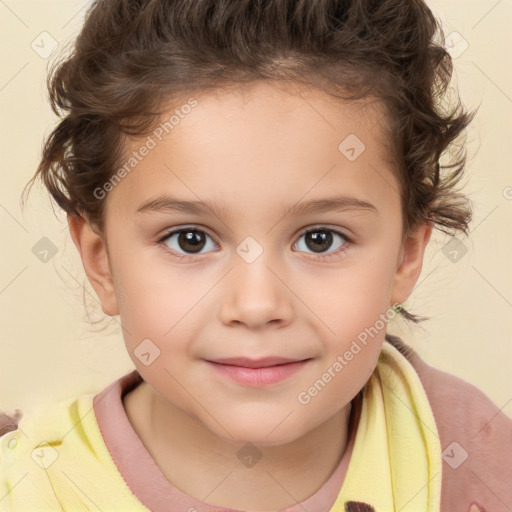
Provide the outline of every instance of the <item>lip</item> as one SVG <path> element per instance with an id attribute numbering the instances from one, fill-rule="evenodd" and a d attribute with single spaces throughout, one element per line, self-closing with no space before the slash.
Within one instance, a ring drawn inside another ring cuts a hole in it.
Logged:
<path id="1" fill-rule="evenodd" d="M 245 357 L 227 358 L 220 359 L 208 360 L 210 362 L 233 366 L 236 366 L 250 368 L 261 368 L 278 365 L 297 362 L 303 361 L 299 359 L 293 359 L 274 356 L 269 356 L 264 358 L 254 359 Z"/>
<path id="2" fill-rule="evenodd" d="M 260 387 L 275 384 L 288 378 L 302 369 L 312 359 L 298 360 L 293 360 L 281 358 L 268 358 L 257 360 L 253 360 L 245 358 L 236 358 L 212 361 L 205 360 L 206 364 L 215 372 L 240 384 L 252 387 Z M 226 361 L 231 364 L 226 364 Z"/>

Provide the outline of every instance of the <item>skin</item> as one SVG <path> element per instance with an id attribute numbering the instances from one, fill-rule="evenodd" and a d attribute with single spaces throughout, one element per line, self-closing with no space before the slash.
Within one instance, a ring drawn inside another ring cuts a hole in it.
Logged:
<path id="1" fill-rule="evenodd" d="M 394 303 L 406 301 L 418 279 L 433 225 L 421 224 L 403 241 L 399 189 L 382 131 L 382 109 L 377 102 L 362 104 L 337 100 L 316 89 L 257 83 L 243 93 L 226 90 L 195 95 L 198 105 L 106 196 L 106 233 L 101 233 L 83 217 L 69 216 L 70 232 L 105 314 L 120 316 L 126 348 L 145 382 L 126 395 L 123 402 L 130 422 L 166 478 L 181 491 L 213 505 L 250 510 L 275 510 L 291 506 L 312 496 L 332 474 L 346 448 L 352 399 L 367 381 L 377 363 L 385 335 L 385 327 L 306 405 L 296 398 L 318 380 L 365 328 L 372 326 Z M 215 373 L 202 359 L 243 356 L 257 358 L 270 355 L 311 360 L 297 373 L 274 385 L 250 388 Z M 338 192 L 371 202 L 379 212 L 352 210 L 282 216 L 281 209 L 304 201 L 330 197 Z M 136 213 L 140 203 L 165 193 L 189 201 L 212 201 L 223 205 L 222 215 L 169 212 Z M 157 240 L 172 229 L 192 226 L 204 232 L 198 256 L 179 243 L 176 235 L 159 245 Z M 352 238 L 352 243 L 334 233 L 331 244 L 315 253 L 302 231 L 321 225 Z M 349 134 L 356 134 L 367 148 L 353 163 L 337 147 Z M 134 353 L 143 339 L 149 339 L 160 349 L 160 355 L 146 367 Z M 250 235 L 264 251 L 250 264 L 239 255 L 236 248 Z M 249 469 L 236 455 L 247 442 L 256 446 L 262 458 Z M 130 153 L 146 139 L 133 140 L 125 147 Z M 178 260 L 179 255 L 192 255 L 192 260 Z"/>

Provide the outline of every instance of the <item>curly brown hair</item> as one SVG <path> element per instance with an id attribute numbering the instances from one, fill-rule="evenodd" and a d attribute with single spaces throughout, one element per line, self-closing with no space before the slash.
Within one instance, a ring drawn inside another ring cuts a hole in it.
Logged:
<path id="1" fill-rule="evenodd" d="M 70 215 L 83 215 L 103 233 L 105 201 L 92 192 L 110 180 L 121 163 L 127 137 L 147 135 L 165 112 L 162 108 L 183 95 L 231 86 L 240 87 L 261 80 L 275 80 L 299 83 L 315 87 L 343 100 L 376 98 L 384 105 L 386 131 L 400 188 L 404 237 L 419 223 L 429 221 L 446 234 L 461 232 L 468 236 L 472 212 L 470 200 L 455 187 L 462 177 L 466 164 L 465 146 L 455 142 L 475 115 L 463 109 L 458 95 L 456 105 L 450 106 L 446 95 L 453 71 L 452 59 L 446 49 L 441 25 L 423 0 L 158 0 L 100 0 L 93 3 L 86 14 L 84 26 L 76 39 L 72 54 L 62 62 L 57 62 L 49 72 L 47 82 L 52 109 L 62 119 L 45 141 L 41 161 L 30 185 L 39 177 L 59 206 Z M 429 318 L 411 314 L 401 307 L 398 312 L 405 320 L 417 323 Z"/>

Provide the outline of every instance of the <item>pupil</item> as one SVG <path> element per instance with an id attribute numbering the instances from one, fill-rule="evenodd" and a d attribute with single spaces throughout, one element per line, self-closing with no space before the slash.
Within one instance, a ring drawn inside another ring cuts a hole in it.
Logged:
<path id="1" fill-rule="evenodd" d="M 306 243 L 309 249 L 314 251 L 321 252 L 326 249 L 328 249 L 332 242 L 332 233 L 327 231 L 315 231 L 307 234 L 306 239 Z"/>

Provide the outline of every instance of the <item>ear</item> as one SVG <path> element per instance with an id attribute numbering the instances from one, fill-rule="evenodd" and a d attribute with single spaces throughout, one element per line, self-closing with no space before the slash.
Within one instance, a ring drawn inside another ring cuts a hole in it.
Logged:
<path id="1" fill-rule="evenodd" d="M 84 217 L 72 214 L 67 215 L 70 233 L 74 243 L 78 250 L 82 261 L 85 272 L 100 301 L 103 311 L 106 315 L 113 316 L 119 314 L 113 281 L 110 268 L 109 256 L 106 244 L 102 237 L 94 230 L 90 224 Z"/>
<path id="2" fill-rule="evenodd" d="M 409 297 L 421 273 L 425 249 L 431 237 L 433 226 L 432 222 L 426 222 L 421 224 L 407 237 L 402 245 L 397 262 L 397 268 L 393 282 L 391 297 L 391 304 L 402 303 Z"/>

